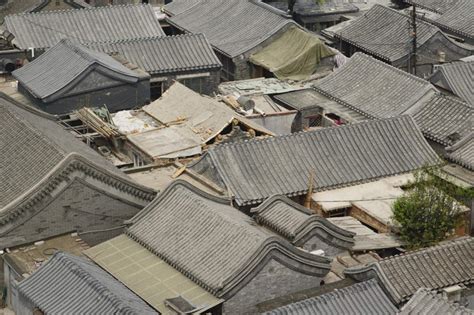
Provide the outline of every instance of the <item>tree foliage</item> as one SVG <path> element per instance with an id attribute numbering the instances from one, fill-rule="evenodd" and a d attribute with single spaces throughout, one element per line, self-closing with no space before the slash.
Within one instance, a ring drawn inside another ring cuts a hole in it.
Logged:
<path id="1" fill-rule="evenodd" d="M 454 194 L 458 196 L 462 193 L 439 176 L 440 172 L 435 168 L 427 168 L 415 174 L 415 181 L 411 184 L 410 189 L 405 195 L 397 199 L 393 206 L 393 217 L 400 227 L 400 234 L 402 239 L 410 249 L 433 245 L 447 238 L 460 223 L 461 204 L 453 197 Z"/>

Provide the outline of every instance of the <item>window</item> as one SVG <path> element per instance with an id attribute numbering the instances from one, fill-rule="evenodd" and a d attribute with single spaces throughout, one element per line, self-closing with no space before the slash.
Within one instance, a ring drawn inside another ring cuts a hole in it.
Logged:
<path id="1" fill-rule="evenodd" d="M 151 82 L 150 85 L 150 95 L 151 101 L 153 101 L 157 99 L 162 95 L 163 89 L 163 82 Z"/>
<path id="2" fill-rule="evenodd" d="M 196 92 L 200 93 L 201 94 L 203 93 L 204 85 L 205 83 L 204 78 L 200 77 L 196 78 L 183 79 L 179 80 L 179 82 Z"/>

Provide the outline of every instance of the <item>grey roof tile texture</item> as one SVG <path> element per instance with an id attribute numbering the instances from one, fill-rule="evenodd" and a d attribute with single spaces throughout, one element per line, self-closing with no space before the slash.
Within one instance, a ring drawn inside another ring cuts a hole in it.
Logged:
<path id="1" fill-rule="evenodd" d="M 359 283 L 319 296 L 311 298 L 281 307 L 263 314 L 268 315 L 307 315 L 311 314 L 326 315 L 344 315 L 348 314 L 355 315 L 381 314 L 388 315 L 397 313 L 397 309 L 383 291 L 376 280 L 370 280 L 365 282 Z"/>
<path id="2" fill-rule="evenodd" d="M 473 128 L 474 107 L 468 104 L 451 97 L 445 96 L 441 94 L 437 94 L 423 105 L 420 110 L 413 114 L 414 119 L 426 137 L 443 145 L 452 145 L 461 138 L 465 137 Z"/>
<path id="3" fill-rule="evenodd" d="M 74 39 L 83 44 L 86 43 L 159 36 L 165 35 L 153 10 L 150 5 L 141 4 L 139 5 L 118 5 L 94 8 L 53 11 L 34 13 L 28 13 L 6 16 L 5 21 L 5 28 L 15 35 L 15 44 L 21 49 L 36 48 L 47 48 L 53 46 L 64 38 Z"/>
<path id="4" fill-rule="evenodd" d="M 179 271 L 208 291 L 219 297 L 227 293 L 255 268 L 259 265 L 271 249 L 284 253 L 283 247 L 292 253 L 292 260 L 301 257 L 302 261 L 313 266 L 318 273 L 325 274 L 329 271 L 329 259 L 322 257 L 308 254 L 295 248 L 282 238 L 264 228 L 259 226 L 248 216 L 229 205 L 229 200 L 213 196 L 203 192 L 183 181 L 175 181 L 158 195 L 156 199 L 134 218 L 130 220 L 131 225 L 127 230 L 126 234 Z"/>
<path id="5" fill-rule="evenodd" d="M 217 146 L 210 150 L 197 162 L 190 167 L 196 171 L 203 166 L 210 166 L 225 184 L 239 206 L 258 203 L 275 194 L 281 194 L 291 197 L 307 193 L 310 174 L 314 169 L 314 190 L 322 190 L 345 186 L 412 171 L 425 165 L 439 162 L 438 158 L 410 116 L 402 116 L 396 118 L 371 121 L 271 138 Z"/>
<path id="6" fill-rule="evenodd" d="M 444 297 L 436 292 L 426 288 L 419 288 L 412 297 L 401 309 L 398 315 L 447 315 L 445 314 L 454 315 L 473 315 L 474 311 L 449 301 Z"/>
<path id="7" fill-rule="evenodd" d="M 324 234 L 329 234 L 329 244 L 345 248 L 351 248 L 354 244 L 354 233 L 350 232 L 338 227 L 323 217 L 315 214 L 308 209 L 298 204 L 286 197 L 277 195 L 268 199 L 256 208 L 250 209 L 254 219 L 260 224 L 269 228 L 294 243 L 307 235 L 312 234 L 313 230 L 318 229 L 324 230 Z M 332 241 L 338 239 L 334 242 Z"/>
<path id="8" fill-rule="evenodd" d="M 471 131 L 470 133 L 453 145 L 446 148 L 448 155 L 448 159 L 474 172 L 474 131 Z"/>
<path id="9" fill-rule="evenodd" d="M 18 291 L 37 307 L 47 314 L 121 314 L 125 315 L 158 314 L 124 285 L 92 262 L 87 259 L 60 252 L 56 252 L 54 256 L 29 277 L 18 284 Z"/>
<path id="10" fill-rule="evenodd" d="M 90 48 L 110 54 L 113 53 L 118 53 L 123 56 L 129 61 L 133 63 L 152 75 L 179 72 L 215 69 L 219 69 L 222 65 L 207 40 L 203 34 L 186 34 L 177 36 L 155 37 L 97 43 L 87 44 Z"/>
<path id="11" fill-rule="evenodd" d="M 252 0 L 175 0 L 169 5 L 165 6 L 165 10 L 173 14 L 169 20 L 174 25 L 189 32 L 196 33 L 204 33 L 213 47 L 232 58 L 244 53 L 257 46 L 270 37 L 282 29 L 285 25 L 292 24 L 297 25 L 292 20 L 286 17 L 282 16 L 282 12 L 272 8 L 268 5 Z"/>
<path id="12" fill-rule="evenodd" d="M 418 6 L 437 13 L 443 13 L 445 12 L 455 4 L 461 0 L 405 0 L 403 1 L 410 4 L 414 4 Z"/>
<path id="13" fill-rule="evenodd" d="M 2 163 L 2 169 L 0 181 L 0 217 L 2 208 L 43 180 L 49 173 L 71 154 L 77 154 L 86 158 L 93 163 L 115 175 L 130 181 L 127 176 L 116 168 L 101 156 L 60 126 L 56 121 L 54 117 L 38 110 L 16 102 L 0 92 L 0 115 L 2 119 L 0 126 L 0 142 L 2 143 L 1 160 L 6 162 L 5 167 Z"/>
<path id="14" fill-rule="evenodd" d="M 434 20 L 430 20 L 430 22 L 438 26 L 442 29 L 453 32 L 471 39 L 474 39 L 474 1 L 470 0 L 459 0 L 450 6 L 446 11 L 442 13 L 441 17 Z"/>
<path id="15" fill-rule="evenodd" d="M 314 88 L 319 92 L 336 101 L 364 115 L 369 118 L 385 118 L 392 117 L 403 114 L 426 95 L 435 92 L 434 88 L 429 82 L 387 64 L 363 53 L 355 53 L 345 65 L 326 77 L 318 81 L 314 84 Z"/>
<path id="16" fill-rule="evenodd" d="M 474 106 L 474 60 L 469 62 L 456 62 L 439 65 L 437 70 L 444 78 L 454 94 L 461 98 L 473 106 Z"/>
<path id="17" fill-rule="evenodd" d="M 471 237 L 447 242 L 443 244 L 412 252 L 401 255 L 393 256 L 369 265 L 365 267 L 358 267 L 346 269 L 345 274 L 351 278 L 362 279 L 377 277 L 387 291 L 397 303 L 407 300 L 421 287 L 425 287 L 433 289 L 439 289 L 455 285 L 462 284 L 471 285 L 474 281 L 474 238 Z"/>
<path id="18" fill-rule="evenodd" d="M 380 5 L 376 4 L 367 12 L 349 24 L 341 30 L 336 32 L 335 36 L 344 40 L 363 50 L 387 61 L 394 62 L 410 54 L 412 48 L 411 44 L 412 38 L 408 29 L 410 17 L 396 10 Z M 417 19 L 417 45 L 420 46 L 433 36 L 440 31 L 436 26 Z"/>
<path id="19" fill-rule="evenodd" d="M 40 99 L 44 99 L 67 87 L 95 66 L 100 66 L 110 71 L 118 74 L 130 82 L 138 82 L 139 75 L 126 67 L 110 56 L 104 53 L 94 51 L 68 39 L 63 39 L 57 44 L 49 49 L 35 60 L 16 70 L 11 74 L 34 96 Z"/>

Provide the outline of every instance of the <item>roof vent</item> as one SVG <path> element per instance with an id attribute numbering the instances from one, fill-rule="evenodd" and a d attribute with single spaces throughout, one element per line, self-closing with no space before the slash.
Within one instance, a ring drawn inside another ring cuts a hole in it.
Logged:
<path id="1" fill-rule="evenodd" d="M 164 300 L 165 305 L 179 314 L 191 314 L 193 313 L 198 309 L 182 296 L 178 296 L 174 298 L 166 299 Z"/>

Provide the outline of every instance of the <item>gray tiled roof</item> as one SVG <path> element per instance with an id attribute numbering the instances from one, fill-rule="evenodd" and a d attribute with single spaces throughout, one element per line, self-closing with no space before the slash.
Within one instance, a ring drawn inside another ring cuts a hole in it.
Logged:
<path id="1" fill-rule="evenodd" d="M 468 104 L 451 97 L 445 96 L 441 94 L 437 94 L 423 105 L 420 110 L 413 114 L 414 119 L 426 137 L 443 145 L 451 145 L 468 134 L 473 127 L 474 107 Z"/>
<path id="2" fill-rule="evenodd" d="M 340 30 L 335 33 L 335 36 L 342 39 L 367 52 L 387 61 L 394 62 L 406 56 L 410 53 L 412 48 L 411 44 L 412 38 L 408 29 L 410 17 L 400 12 L 387 7 L 376 4 L 367 12 Z M 433 36 L 440 31 L 436 26 L 417 19 L 417 45 L 420 46 Z"/>
<path id="3" fill-rule="evenodd" d="M 449 7 L 440 17 L 434 20 L 430 20 L 430 22 L 438 26 L 442 29 L 453 32 L 471 39 L 474 39 L 474 1 L 470 0 L 459 0 L 454 4 Z"/>
<path id="4" fill-rule="evenodd" d="M 433 74 L 432 78 L 436 77 L 438 74 L 442 76 L 442 79 L 444 79 L 453 93 L 463 99 L 467 102 L 474 106 L 474 60 L 469 62 L 456 62 L 439 65 L 437 72 Z"/>
<path id="5" fill-rule="evenodd" d="M 419 288 L 408 302 L 403 306 L 398 314 L 401 315 L 447 315 L 445 314 L 454 315 L 473 315 L 474 311 L 449 301 L 444 297 L 436 292 L 426 288 Z"/>
<path id="6" fill-rule="evenodd" d="M 318 81 L 314 84 L 314 88 L 319 92 L 370 118 L 384 118 L 393 117 L 404 113 L 425 96 L 430 93 L 434 93 L 435 89 L 429 82 L 387 64 L 370 56 L 360 53 L 356 53 L 347 61 L 345 65 L 326 77 Z"/>
<path id="7" fill-rule="evenodd" d="M 290 19 L 281 15 L 282 12 L 272 8 L 268 5 L 252 0 L 175 0 L 169 5 L 165 6 L 165 10 L 174 15 L 170 18 L 170 22 L 174 25 L 189 32 L 198 33 L 204 33 L 213 47 L 230 57 L 235 57 L 257 46 L 270 37 L 275 34 L 288 24 L 296 24 Z"/>
<path id="8" fill-rule="evenodd" d="M 229 205 L 229 200 L 210 195 L 183 181 L 175 181 L 159 194 L 155 200 L 130 221 L 131 225 L 126 234 L 205 289 L 218 297 L 224 297 L 237 287 L 245 285 L 244 279 L 270 257 L 274 251 L 279 252 L 279 261 L 284 264 L 287 260 L 294 270 L 304 269 L 309 275 L 324 276 L 330 270 L 329 259 L 304 252 L 297 249 L 281 237 L 258 225 L 248 216 Z"/>
<path id="9" fill-rule="evenodd" d="M 381 314 L 388 315 L 397 313 L 397 309 L 383 291 L 376 280 L 370 280 L 365 282 L 359 283 L 316 297 L 311 298 L 281 307 L 264 314 L 269 315 L 306 315 L 310 314 L 327 315 L 341 315 L 350 314 L 354 315 Z"/>
<path id="10" fill-rule="evenodd" d="M 128 60 L 151 74 L 204 70 L 220 68 L 221 64 L 204 35 L 202 34 L 188 34 L 176 36 L 155 37 L 88 44 L 90 48 L 107 53 L 118 53 L 123 56 Z"/>
<path id="11" fill-rule="evenodd" d="M 47 178 L 47 175 L 72 155 L 78 155 L 85 158 L 99 167 L 120 178 L 129 180 L 128 177 L 101 156 L 61 127 L 56 121 L 54 117 L 40 111 L 16 102 L 0 92 L 0 115 L 2 119 L 0 126 L 0 134 L 2 146 L 0 161 L 6 161 L 6 167 L 2 169 L 0 181 L 0 217 L 5 206 Z"/>
<path id="12" fill-rule="evenodd" d="M 438 13 L 443 13 L 445 12 L 455 4 L 461 0 L 402 0 L 405 2 L 410 4 L 414 4 L 418 6 L 429 10 Z"/>
<path id="13" fill-rule="evenodd" d="M 321 190 L 359 183 L 411 171 L 427 164 L 438 162 L 438 157 L 430 147 L 414 122 L 408 115 L 394 118 L 370 121 L 354 124 L 258 140 L 252 140 L 239 143 L 216 146 L 208 151 L 203 158 L 190 166 L 194 170 L 225 184 L 238 205 L 256 204 L 275 194 L 282 194 L 290 197 L 307 193 L 310 174 L 314 169 L 314 189 Z"/>
<path id="14" fill-rule="evenodd" d="M 258 223 L 267 227 L 286 238 L 295 244 L 299 241 L 314 233 L 319 236 L 327 240 L 327 242 L 338 247 L 347 248 L 351 248 L 354 243 L 354 233 L 341 229 L 326 219 L 313 213 L 308 209 L 283 196 L 275 196 L 268 199 L 259 206 L 251 210 L 252 215 Z"/>
<path id="15" fill-rule="evenodd" d="M 99 267 L 89 260 L 64 253 L 56 252 L 53 257 L 30 276 L 18 284 L 18 292 L 35 306 L 39 308 L 46 314 L 125 314 L 129 315 L 136 314 L 158 314 L 125 286 Z"/>
<path id="16" fill-rule="evenodd" d="M 119 75 L 122 80 L 133 83 L 138 81 L 139 75 L 126 67 L 109 55 L 91 50 L 83 46 L 68 39 L 63 39 L 32 62 L 14 71 L 12 74 L 32 95 L 39 99 L 54 98 L 54 94 L 78 80 L 94 66 L 99 66 L 104 68 L 115 75 Z"/>
<path id="17" fill-rule="evenodd" d="M 78 10 L 77 9 L 34 13 L 28 13 L 6 16 L 5 21 L 5 28 L 15 35 L 15 44 L 20 48 L 26 49 L 31 48 L 46 48 L 54 45 L 63 38 L 71 38 L 83 43 L 130 39 L 165 35 L 150 5 L 118 5 Z"/>
<path id="18" fill-rule="evenodd" d="M 455 144 L 451 146 L 446 148 L 448 155 L 448 159 L 449 159 L 463 166 L 472 171 L 474 171 L 474 131 L 472 131 L 462 139 Z"/>
<path id="19" fill-rule="evenodd" d="M 364 267 L 358 267 L 350 268 L 345 270 L 345 275 L 357 280 L 362 281 L 376 277 L 384 287 L 386 292 L 390 294 L 391 298 L 398 303 L 408 299 L 421 287 L 425 287 L 433 289 L 440 289 L 454 285 L 474 283 L 474 238 L 465 238 L 447 242 L 443 244 L 404 254 L 390 257 L 375 263 L 372 263 Z"/>
<path id="20" fill-rule="evenodd" d="M 9 3 L 0 8 L 0 23 L 3 23 L 5 16 L 25 12 L 37 12 L 41 10 L 48 4 L 53 0 L 23 0 L 19 1 L 7 1 Z M 72 7 L 70 8 L 87 8 L 91 6 L 82 0 L 66 0 L 64 1 Z"/>

